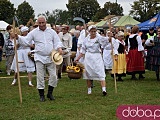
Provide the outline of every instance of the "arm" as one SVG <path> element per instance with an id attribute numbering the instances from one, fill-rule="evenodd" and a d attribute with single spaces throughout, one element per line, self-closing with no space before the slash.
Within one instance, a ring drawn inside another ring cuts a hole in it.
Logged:
<path id="1" fill-rule="evenodd" d="M 34 34 L 31 30 L 31 32 L 26 35 L 28 36 L 21 36 L 16 34 L 16 36 L 18 39 L 18 43 L 25 46 L 30 46 L 31 41 L 34 40 L 34 36 L 32 35 Z"/>
<path id="2" fill-rule="evenodd" d="M 138 46 L 138 51 L 144 51 L 144 47 L 142 45 L 142 41 L 140 36 L 135 37 L 137 38 Z"/>
<path id="3" fill-rule="evenodd" d="M 75 61 L 78 62 L 81 57 L 83 57 L 84 54 L 80 53 L 80 54 Z"/>
<path id="4" fill-rule="evenodd" d="M 67 48 L 68 52 L 70 52 L 72 47 L 72 37 L 73 36 L 69 35 L 69 47 Z"/>

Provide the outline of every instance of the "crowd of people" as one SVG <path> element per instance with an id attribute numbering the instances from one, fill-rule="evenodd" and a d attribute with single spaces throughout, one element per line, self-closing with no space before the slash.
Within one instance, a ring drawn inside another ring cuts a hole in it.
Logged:
<path id="1" fill-rule="evenodd" d="M 83 63 L 85 70 L 83 74 L 83 77 L 86 81 L 88 91 L 87 94 L 92 94 L 93 80 L 99 81 L 102 89 L 102 95 L 106 96 L 107 94 L 106 82 L 105 81 L 106 77 L 106 73 L 109 73 L 112 77 L 116 77 L 116 81 L 123 81 L 123 77 L 127 75 L 131 75 L 131 80 L 144 79 L 145 69 L 147 69 L 155 72 L 158 81 L 160 80 L 159 76 L 160 58 L 159 59 L 160 53 L 160 28 L 157 28 L 157 33 L 154 32 L 154 28 L 150 28 L 148 34 L 144 34 L 139 30 L 138 26 L 134 26 L 131 28 L 125 30 L 117 28 L 115 29 L 111 28 L 107 30 L 98 30 L 96 26 L 92 24 L 86 24 L 86 26 L 82 26 L 78 25 L 74 28 L 70 29 L 68 25 L 55 25 L 50 28 L 49 29 L 46 25 L 47 22 L 45 16 L 39 16 L 35 25 L 29 28 L 23 25 L 19 26 L 19 29 L 21 33 L 20 35 L 14 34 L 11 25 L 7 26 L 5 34 L 0 33 L 0 61 L 2 61 L 3 50 L 5 51 L 6 65 L 6 74 L 10 75 L 13 70 L 14 72 L 14 77 L 11 85 L 15 85 L 17 80 L 17 73 L 15 53 L 15 46 L 17 48 L 19 71 L 27 71 L 28 77 L 28 85 L 32 87 L 34 86 L 32 83 L 32 73 L 36 71 L 37 79 L 37 87 L 39 94 L 41 102 L 45 101 L 44 89 L 45 87 L 45 79 L 46 69 L 48 72 L 49 77 L 48 84 L 48 90 L 47 97 L 51 100 L 55 99 L 53 95 L 53 90 L 57 85 L 58 80 L 62 78 L 62 72 L 64 66 L 69 66 L 73 61 Z M 54 63 L 51 58 L 51 54 L 54 49 L 63 57 L 63 62 L 59 64 Z M 34 55 L 34 61 L 29 58 L 28 53 L 33 51 Z M 136 74 L 139 74 L 138 78 L 137 79 Z M 16 39 L 16 43 L 14 43 L 14 39 Z"/>

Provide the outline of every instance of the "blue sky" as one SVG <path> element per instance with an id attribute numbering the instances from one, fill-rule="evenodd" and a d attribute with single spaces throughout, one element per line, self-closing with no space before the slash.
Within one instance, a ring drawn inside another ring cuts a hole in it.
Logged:
<path id="1" fill-rule="evenodd" d="M 45 13 L 47 10 L 51 12 L 53 11 L 51 10 L 60 9 L 67 10 L 66 5 L 67 3 L 68 5 L 68 0 L 26 0 L 33 8 L 35 12 L 35 14 L 36 16 L 41 13 Z M 134 3 L 132 2 L 136 0 L 117 0 L 118 4 L 121 4 L 122 8 L 123 6 L 124 14 L 126 15 L 128 14 L 130 9 L 131 9 L 130 4 L 132 4 Z M 18 8 L 16 7 L 24 1 L 25 0 L 10 0 L 12 4 L 13 3 L 15 6 L 13 7 Z M 109 1 L 112 2 L 116 2 L 116 0 L 97 0 L 101 7 L 103 7 L 104 3 L 109 2 Z"/>

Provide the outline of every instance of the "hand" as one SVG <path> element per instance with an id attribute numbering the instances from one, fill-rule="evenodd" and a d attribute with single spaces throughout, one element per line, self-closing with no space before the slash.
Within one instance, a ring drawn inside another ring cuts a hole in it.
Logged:
<path id="1" fill-rule="evenodd" d="M 58 51 L 61 56 L 63 54 L 63 50 L 60 48 L 58 48 Z"/>
<path id="2" fill-rule="evenodd" d="M 77 63 L 79 60 L 77 59 L 73 62 Z"/>
<path id="3" fill-rule="evenodd" d="M 116 56 L 114 58 L 116 62 L 118 59 L 118 55 L 114 55 Z"/>
<path id="4" fill-rule="evenodd" d="M 18 39 L 18 35 L 19 34 L 15 33 L 15 38 Z"/>
<path id="5" fill-rule="evenodd" d="M 0 46 L 0 50 L 2 50 L 2 46 Z"/>
<path id="6" fill-rule="evenodd" d="M 63 50 L 63 53 L 64 55 L 68 53 L 68 51 L 67 50 Z"/>

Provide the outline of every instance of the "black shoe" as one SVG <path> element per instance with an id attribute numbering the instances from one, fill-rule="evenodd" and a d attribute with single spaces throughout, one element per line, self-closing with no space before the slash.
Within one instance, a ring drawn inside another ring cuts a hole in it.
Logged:
<path id="1" fill-rule="evenodd" d="M 44 102 L 45 101 L 44 90 L 45 89 L 38 89 L 40 98 L 40 102 Z"/>
<path id="2" fill-rule="evenodd" d="M 51 94 L 47 94 L 47 98 L 49 98 L 51 100 L 55 100 L 54 96 Z"/>
<path id="3" fill-rule="evenodd" d="M 53 87 L 49 85 L 48 87 L 48 91 L 47 98 L 49 98 L 51 100 L 55 100 L 54 96 L 52 95 L 54 87 Z"/>
<path id="4" fill-rule="evenodd" d="M 105 96 L 107 95 L 107 92 L 105 91 L 102 92 L 104 97 Z"/>
<path id="5" fill-rule="evenodd" d="M 132 77 L 131 80 L 139 80 L 135 77 Z"/>
<path id="6" fill-rule="evenodd" d="M 138 79 L 142 79 L 146 78 L 142 75 L 138 77 L 140 78 Z"/>
<path id="7" fill-rule="evenodd" d="M 118 78 L 117 81 L 119 81 L 123 82 L 123 79 L 122 78 Z"/>
<path id="8" fill-rule="evenodd" d="M 61 73 L 58 73 L 58 78 L 61 79 Z"/>
<path id="9" fill-rule="evenodd" d="M 45 96 L 40 96 L 40 102 L 44 102 L 45 100 Z"/>

